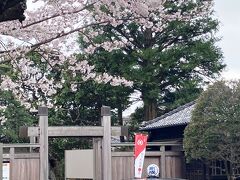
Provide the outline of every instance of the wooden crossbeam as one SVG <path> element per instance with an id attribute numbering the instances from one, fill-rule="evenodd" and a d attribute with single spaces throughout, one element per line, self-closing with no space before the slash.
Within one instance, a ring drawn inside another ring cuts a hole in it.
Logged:
<path id="1" fill-rule="evenodd" d="M 104 131 L 103 126 L 51 126 L 49 127 L 48 128 L 48 137 L 103 137 L 104 133 Z M 20 131 L 20 136 L 23 137 L 30 137 L 39 136 L 40 130 L 40 128 L 38 127 L 22 127 Z M 128 136 L 128 128 L 123 126 L 121 127 L 111 127 L 111 135 L 114 136 Z"/>

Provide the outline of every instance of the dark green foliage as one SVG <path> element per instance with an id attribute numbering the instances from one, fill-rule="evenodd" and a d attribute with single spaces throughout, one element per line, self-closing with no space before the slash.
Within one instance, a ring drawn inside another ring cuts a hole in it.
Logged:
<path id="1" fill-rule="evenodd" d="M 64 121 L 58 122 L 56 123 L 60 123 L 71 125 L 99 125 L 100 121 L 100 109 L 103 105 L 112 107 L 112 109 L 119 108 L 120 104 L 124 110 L 126 107 L 127 97 L 128 93 L 125 87 L 113 87 L 108 84 L 99 84 L 93 81 L 88 81 L 84 82 L 80 80 L 75 79 L 75 81 L 79 82 L 77 85 L 77 91 L 73 93 L 70 87 L 72 80 L 68 78 L 65 83 L 63 89 L 59 92 L 55 98 L 56 105 L 61 108 L 57 111 L 62 117 L 60 119 L 64 117 Z"/>
<path id="2" fill-rule="evenodd" d="M 123 105 L 126 100 L 124 96 L 117 96 L 120 94 L 125 94 L 124 87 L 111 87 L 108 83 L 107 85 L 95 83 L 94 81 L 89 81 L 83 82 L 80 76 L 76 76 L 76 78 L 66 76 L 66 81 L 63 86 L 63 88 L 58 93 L 55 98 L 57 109 L 52 109 L 49 113 L 49 125 L 56 126 L 97 126 L 101 125 L 101 118 L 100 114 L 101 108 L 104 105 L 110 106 L 113 109 L 118 107 L 118 101 L 121 100 L 124 102 L 119 105 Z M 49 147 L 50 157 L 53 162 L 55 162 L 55 172 L 56 176 L 63 176 L 63 164 L 64 150 L 77 149 L 83 149 L 92 148 L 92 138 L 55 138 L 53 139 L 49 139 Z M 113 125 L 119 125 L 119 121 L 115 113 L 113 112 L 111 120 Z M 77 85 L 77 91 L 73 92 L 70 87 L 72 81 L 76 82 L 80 82 Z"/>
<path id="3" fill-rule="evenodd" d="M 19 20 L 21 22 L 25 19 L 24 12 L 26 8 L 26 0 L 1 0 L 0 3 L 0 22 L 7 21 L 15 20 Z"/>
<path id="4" fill-rule="evenodd" d="M 19 127 L 22 126 L 32 126 L 37 123 L 37 118 L 33 115 L 28 112 L 19 102 L 15 100 L 13 95 L 9 92 L 6 92 L 0 91 L 0 106 L 5 106 L 8 108 L 1 109 L 0 107 L 0 112 L 1 124 L 0 128 L 1 140 L 2 143 L 9 143 L 26 142 L 26 140 L 19 137 Z"/>
<path id="5" fill-rule="evenodd" d="M 239 160 L 240 152 L 240 134 L 239 130 L 240 126 L 240 82 L 233 82 L 229 83 L 222 81 L 215 83 L 209 87 L 206 91 L 202 93 L 197 102 L 194 110 L 192 116 L 192 120 L 185 130 L 184 135 L 184 146 L 185 152 L 187 159 L 216 160 L 221 160 L 230 163 L 230 168 L 229 172 L 225 172 L 230 176 L 234 176 L 236 172 L 236 168 L 240 166 L 240 158 Z"/>
<path id="6" fill-rule="evenodd" d="M 144 120 L 144 109 L 142 108 L 137 108 L 133 114 L 131 114 L 130 119 L 131 120 L 128 125 L 129 127 L 129 139 L 130 141 L 134 141 L 134 133 L 138 132 L 139 130 L 139 126 L 140 128 L 141 122 L 145 121 Z"/>

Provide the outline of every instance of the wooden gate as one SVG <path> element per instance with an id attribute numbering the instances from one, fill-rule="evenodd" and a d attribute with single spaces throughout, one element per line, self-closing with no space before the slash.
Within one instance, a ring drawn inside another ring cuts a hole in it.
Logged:
<path id="1" fill-rule="evenodd" d="M 37 137 L 40 147 L 39 153 L 40 157 L 39 166 L 40 180 L 44 180 L 48 179 L 49 170 L 48 165 L 48 138 L 55 137 L 55 138 L 68 137 L 92 137 L 93 139 L 97 139 L 98 149 L 94 152 L 101 155 L 101 161 L 98 161 L 99 164 L 101 164 L 101 169 L 100 173 L 97 173 L 96 178 L 98 180 L 112 180 L 111 177 L 111 136 L 127 136 L 127 132 L 125 127 L 111 127 L 111 116 L 110 107 L 104 106 L 101 109 L 101 126 L 73 126 L 75 127 L 67 126 L 48 126 L 48 111 L 47 107 L 39 107 L 38 111 L 39 119 L 39 126 L 21 128 L 21 137 L 30 137 L 30 141 L 34 142 L 35 137 Z M 96 170 L 99 166 L 96 166 Z"/>

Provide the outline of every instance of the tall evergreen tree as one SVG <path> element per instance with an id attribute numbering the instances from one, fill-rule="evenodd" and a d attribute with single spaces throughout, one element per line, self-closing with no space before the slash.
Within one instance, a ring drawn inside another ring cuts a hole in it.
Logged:
<path id="1" fill-rule="evenodd" d="M 94 32 L 86 28 L 86 34 L 82 34 L 81 44 L 83 49 L 88 49 L 95 45 L 94 53 L 86 54 L 86 58 L 92 63 L 99 72 L 109 72 L 115 75 L 122 76 L 134 82 L 133 89 L 141 92 L 141 97 L 144 103 L 144 119 L 149 120 L 156 117 L 158 107 L 165 107 L 166 104 L 171 104 L 177 100 L 179 104 L 193 100 L 201 90 L 202 85 L 208 83 L 210 79 L 215 78 L 224 67 L 222 60 L 222 52 L 215 44 L 218 39 L 214 35 L 218 26 L 218 21 L 212 17 L 212 10 L 206 8 L 208 16 L 201 16 L 185 21 L 177 18 L 169 23 L 164 24 L 165 21 L 160 16 L 148 16 L 152 23 L 148 26 L 144 25 L 140 25 L 128 20 L 119 25 L 109 25 L 95 27 L 95 31 L 100 30 L 102 34 L 91 40 L 86 40 L 88 32 Z M 188 3 L 179 6 L 175 1 L 166 1 L 164 5 L 163 10 L 171 14 L 178 11 L 182 14 L 190 14 L 193 9 L 204 5 L 204 1 L 199 1 Z M 127 45 L 120 49 L 110 51 L 103 45 L 110 41 L 121 41 Z M 162 29 L 154 30 L 154 25 L 162 21 Z M 104 46 L 99 46 L 100 43 Z"/>

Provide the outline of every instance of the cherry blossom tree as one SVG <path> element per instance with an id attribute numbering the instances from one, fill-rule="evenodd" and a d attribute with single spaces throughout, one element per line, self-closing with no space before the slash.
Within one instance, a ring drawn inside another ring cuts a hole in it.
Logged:
<path id="1" fill-rule="evenodd" d="M 116 26 L 123 23 L 134 22 L 145 29 L 149 29 L 154 32 L 160 32 L 172 21 L 179 20 L 188 22 L 201 16 L 209 16 L 209 10 L 212 5 L 212 1 L 203 1 L 199 6 L 195 6 L 186 13 L 182 12 L 178 9 L 164 7 L 164 3 L 173 3 L 176 7 L 190 5 L 196 2 L 191 0 L 111 0 L 49 0 L 47 1 L 35 0 L 32 5 L 39 8 L 27 9 L 25 12 L 26 19 L 21 23 L 17 21 L 0 22 L 0 66 L 6 66 L 11 70 L 6 73 L 1 75 L 1 89 L 11 90 L 22 103 L 29 107 L 32 100 L 37 98 L 39 102 L 52 106 L 54 102 L 51 98 L 61 87 L 65 80 L 63 76 L 81 76 L 83 81 L 91 79 L 101 83 L 110 83 L 113 85 L 120 85 L 131 86 L 132 82 L 120 77 L 111 75 L 107 72 L 100 74 L 96 73 L 94 69 L 94 65 L 89 65 L 87 59 L 83 59 L 76 58 L 74 49 L 77 47 L 75 39 L 78 34 L 84 35 L 84 40 L 89 42 L 103 32 L 101 28 L 97 30 L 97 26 L 110 24 Z M 94 43 L 86 49 L 80 49 L 85 53 L 94 53 L 95 48 L 102 47 L 108 51 L 134 45 L 132 40 L 126 36 L 119 39 L 111 39 L 102 43 Z M 72 91 L 77 90 L 77 84 L 72 81 Z"/>

